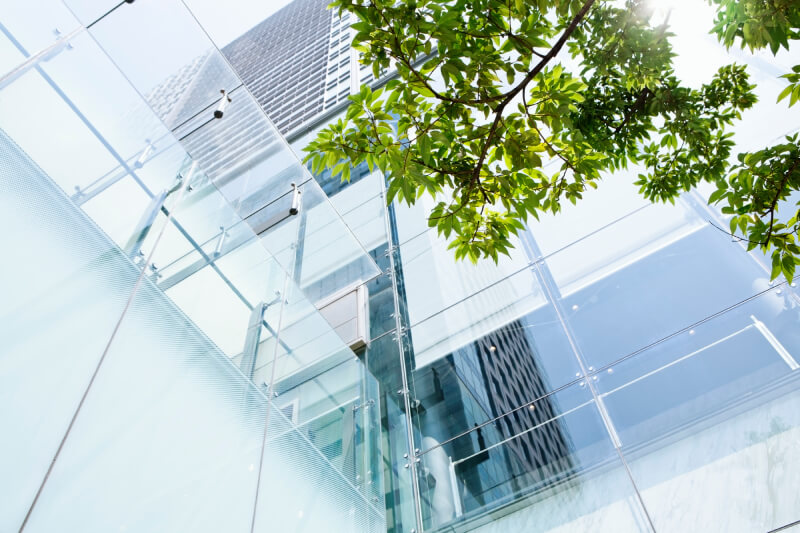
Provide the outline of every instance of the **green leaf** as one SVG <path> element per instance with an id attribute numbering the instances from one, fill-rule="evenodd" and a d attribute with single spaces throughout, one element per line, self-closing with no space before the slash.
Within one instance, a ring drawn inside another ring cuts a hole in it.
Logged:
<path id="1" fill-rule="evenodd" d="M 793 280 L 795 269 L 795 259 L 792 255 L 787 253 L 783 257 L 781 262 L 782 266 L 782 270 L 785 277 L 790 284 Z"/>
<path id="2" fill-rule="evenodd" d="M 777 103 L 781 101 L 791 94 L 794 88 L 794 86 L 793 85 L 789 85 L 782 90 L 777 99 Z"/>
<path id="3" fill-rule="evenodd" d="M 770 280 L 774 280 L 781 274 L 782 270 L 782 265 L 779 251 L 775 251 L 772 256 L 772 265 L 771 269 Z"/>

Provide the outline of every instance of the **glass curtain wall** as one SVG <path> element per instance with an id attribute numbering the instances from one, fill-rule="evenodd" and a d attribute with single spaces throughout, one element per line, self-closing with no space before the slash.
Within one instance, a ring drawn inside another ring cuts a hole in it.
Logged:
<path id="1" fill-rule="evenodd" d="M 796 287 L 780 279 L 771 284 L 765 260 L 717 228 L 728 222 L 706 203 L 705 190 L 688 194 L 673 206 L 651 205 L 632 186 L 637 170 L 610 176 L 575 207 L 531 224 L 515 243 L 511 257 L 476 265 L 454 261 L 443 239 L 427 227 L 425 198 L 414 207 L 394 204 L 384 210 L 379 186 L 368 185 L 370 174 L 356 167 L 348 184 L 323 173 L 315 177 L 384 271 L 369 296 L 373 335 L 364 357 L 385 393 L 382 408 L 390 531 L 472 531 L 767 531 L 800 521 L 800 504 L 792 477 L 800 466 L 797 442 L 800 420 L 792 407 L 799 392 L 800 302 Z M 777 77 L 798 61 L 798 51 L 753 57 L 735 50 L 725 51 L 707 33 L 714 15 L 707 8 L 676 5 L 670 21 L 678 35 L 676 70 L 692 86 L 705 82 L 712 65 L 746 62 L 764 104 L 745 115 L 736 133 L 741 150 L 757 149 L 797 130 L 800 111 L 772 105 L 783 86 Z M 387 233 L 375 236 L 368 221 L 386 216 Z M 297 153 L 313 136 L 314 128 L 292 141 Z M 697 50 L 703 50 L 709 62 L 698 68 Z M 403 515 L 403 500 L 415 502 Z M 414 482 L 403 483 L 409 471 Z"/>
<path id="2" fill-rule="evenodd" d="M 800 301 L 796 288 L 779 279 L 770 284 L 765 260 L 717 228 L 729 226 L 723 216 L 708 207 L 701 191 L 688 194 L 673 206 L 649 205 L 635 191 L 632 173 L 612 176 L 576 206 L 532 224 L 519 238 L 511 257 L 476 265 L 454 262 L 444 240 L 425 226 L 426 206 L 392 206 L 398 245 L 393 249 L 404 289 L 398 295 L 403 318 L 408 321 L 401 337 L 405 349 L 409 404 L 421 520 L 424 530 L 463 531 L 768 531 L 800 520 L 800 504 L 791 475 L 800 465 L 796 443 L 800 421 L 791 407 L 799 391 Z M 773 79 L 798 53 L 773 59 L 727 56 L 709 39 L 693 45 L 711 50 L 715 61 L 747 60 L 766 105 L 745 116 L 737 134 L 744 150 L 772 142 L 797 129 L 798 113 L 772 105 L 782 85 Z M 684 9 L 675 24 L 694 24 Z M 685 72 L 691 83 L 703 77 L 698 72 Z"/>
<path id="3" fill-rule="evenodd" d="M 12 4 L 1 16 L 0 45 L 4 53 L 0 80 L 0 217 L 6 229 L 1 241 L 10 259 L 4 262 L 0 278 L 0 397 L 5 408 L 1 417 L 0 476 L 4 504 L 0 510 L 0 531 L 385 531 L 377 382 L 319 314 L 307 294 L 337 290 L 336 283 L 370 279 L 378 269 L 262 113 L 250 117 L 228 112 L 216 120 L 220 90 L 212 87 L 212 73 L 196 68 L 217 52 L 180 2 Z M 238 131 L 243 123 L 259 135 L 242 153 L 231 153 L 210 139 L 221 137 L 225 118 L 238 117 L 225 132 Z M 150 54 L 139 45 L 155 41 L 178 43 L 170 49 L 184 55 Z M 280 208 L 281 197 L 303 197 L 296 216 Z M 214 87 L 237 85 L 222 61 Z M 250 187 L 231 191 L 227 184 L 251 175 Z M 148 83 L 166 102 L 162 110 L 148 97 Z M 272 194 L 260 206 L 246 203 L 256 194 Z M 154 5 L 163 10 L 159 19 L 141 15 Z M 323 251 L 323 243 L 349 253 L 336 256 Z M 268 220 L 248 220 L 268 206 Z"/>

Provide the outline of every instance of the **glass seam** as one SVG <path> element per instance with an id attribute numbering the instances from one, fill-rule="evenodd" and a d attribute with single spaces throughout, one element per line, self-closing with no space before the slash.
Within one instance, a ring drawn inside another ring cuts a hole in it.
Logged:
<path id="1" fill-rule="evenodd" d="M 588 375 L 581 351 L 561 308 L 560 301 L 556 301 L 555 294 L 559 290 L 550 286 L 551 281 L 542 275 L 540 278 L 544 289 L 553 303 L 553 307 L 564 331 L 574 356 L 577 360 L 587 386 L 596 405 L 604 426 L 629 480 L 640 508 L 652 532 L 657 532 L 654 524 L 634 477 L 630 467 L 621 449 L 621 443 L 613 423 L 602 399 Z"/>

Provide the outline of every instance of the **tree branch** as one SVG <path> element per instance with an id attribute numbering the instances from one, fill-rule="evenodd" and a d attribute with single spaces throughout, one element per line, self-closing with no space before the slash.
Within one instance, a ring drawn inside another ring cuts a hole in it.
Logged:
<path id="1" fill-rule="evenodd" d="M 793 172 L 797 169 L 800 164 L 800 158 L 796 158 L 793 162 L 791 167 L 786 171 L 776 191 L 769 208 L 770 220 L 764 241 L 763 246 L 767 246 L 773 234 L 775 209 L 780 198 L 782 192 Z"/>
<path id="2" fill-rule="evenodd" d="M 477 181 L 488 151 L 492 139 L 502 118 L 502 114 L 505 108 L 517 94 L 524 90 L 529 82 L 538 74 L 542 71 L 547 64 L 556 56 L 583 19 L 596 0 L 586 0 L 580 11 L 575 15 L 556 43 L 534 68 L 529 71 L 521 83 L 509 92 L 499 105 L 494 110 L 495 118 L 489 131 L 485 139 L 480 155 L 473 174 L 473 182 Z"/>

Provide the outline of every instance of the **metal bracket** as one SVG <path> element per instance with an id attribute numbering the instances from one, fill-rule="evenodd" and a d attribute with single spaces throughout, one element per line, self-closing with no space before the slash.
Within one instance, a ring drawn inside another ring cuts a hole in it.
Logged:
<path id="1" fill-rule="evenodd" d="M 221 89 L 220 92 L 222 96 L 215 111 L 214 111 L 213 115 L 215 119 L 221 119 L 223 116 L 225 110 L 232 100 L 231 100 L 230 96 L 226 93 L 225 89 Z"/>
<path id="2" fill-rule="evenodd" d="M 255 371 L 256 360 L 262 325 L 263 316 L 268 305 L 262 301 L 255 305 L 252 310 L 249 319 L 247 332 L 240 362 L 240 369 L 247 377 L 252 379 Z"/>
<path id="3" fill-rule="evenodd" d="M 353 405 L 352 409 L 354 412 L 362 408 L 367 409 L 375 403 L 374 399 L 371 399 L 366 402 L 357 405 Z"/>
<path id="4" fill-rule="evenodd" d="M 139 254 L 142 244 L 146 239 L 158 214 L 161 210 L 168 194 L 167 190 L 162 190 L 152 198 L 124 249 L 125 253 L 132 259 Z"/>

